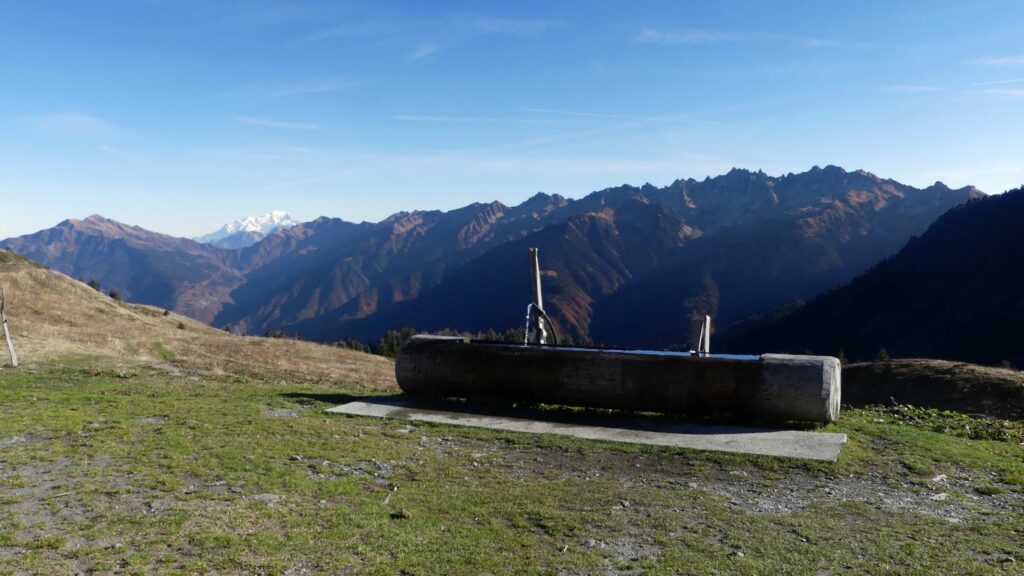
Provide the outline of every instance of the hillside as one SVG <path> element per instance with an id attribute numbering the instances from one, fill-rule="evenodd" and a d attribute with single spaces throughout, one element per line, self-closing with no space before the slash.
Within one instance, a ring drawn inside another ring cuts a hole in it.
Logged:
<path id="1" fill-rule="evenodd" d="M 811 351 L 836 354 L 841 350 L 852 359 L 872 359 L 882 347 L 893 357 L 927 357 L 953 359 L 991 365 L 1007 361 L 1018 367 L 1024 366 L 1024 349 L 1021 338 L 1024 329 L 1024 195 L 1024 188 L 954 207 L 935 222 L 923 235 L 910 241 L 897 255 L 885 260 L 852 282 L 818 297 L 782 317 L 739 327 L 717 339 L 719 350 L 760 350 L 768 346 L 781 351 Z"/>
<path id="2" fill-rule="evenodd" d="M 6 312 L 21 363 L 29 366 L 55 362 L 96 362 L 101 365 L 146 366 L 156 363 L 170 370 L 186 369 L 211 374 L 234 374 L 264 378 L 283 377 L 295 379 L 356 382 L 369 387 L 387 388 L 394 386 L 392 363 L 386 359 L 346 350 L 299 341 L 235 336 L 174 313 L 166 314 L 159 308 L 116 301 L 82 283 L 8 252 L 0 250 L 0 283 L 7 295 Z"/>
<path id="3" fill-rule="evenodd" d="M 228 252 L 190 240 L 161 234 L 94 215 L 82 220 L 69 219 L 50 229 L 0 242 L 0 248 L 10 250 L 75 278 L 98 281 L 104 291 L 116 290 L 126 299 L 180 312 L 205 322 L 212 321 L 232 289 L 244 281 L 231 262 Z"/>
<path id="4" fill-rule="evenodd" d="M 134 300 L 169 308 L 201 320 L 255 334 L 274 329 L 330 342 L 348 337 L 373 338 L 388 329 L 408 325 L 423 329 L 502 330 L 518 325 L 529 292 L 524 288 L 526 246 L 540 246 L 549 312 L 563 333 L 608 344 L 660 347 L 684 343 L 688 316 L 694 312 L 711 313 L 723 326 L 839 285 L 891 254 L 950 207 L 983 194 L 970 186 L 955 191 L 939 183 L 921 190 L 867 173 L 830 166 L 778 177 L 737 169 L 716 178 L 680 180 L 668 186 L 621 186 L 598 191 L 576 200 L 540 193 L 514 207 L 497 202 L 476 203 L 450 211 L 400 212 L 378 223 L 352 223 L 328 217 L 281 230 L 242 250 L 222 250 L 188 240 L 171 238 L 96 217 L 62 223 L 55 228 L 0 243 L 75 277 L 94 278 Z"/>
<path id="5" fill-rule="evenodd" d="M 843 366 L 843 404 L 860 407 L 875 405 L 900 404 L 1015 420 L 1024 420 L 1024 371 L 975 365 L 969 363 L 917 358 L 887 361 L 847 364 Z"/>

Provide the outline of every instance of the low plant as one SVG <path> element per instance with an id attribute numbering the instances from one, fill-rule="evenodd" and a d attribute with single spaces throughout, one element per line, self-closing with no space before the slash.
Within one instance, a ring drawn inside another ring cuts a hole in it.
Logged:
<path id="1" fill-rule="evenodd" d="M 880 417 L 918 428 L 973 439 L 1015 442 L 1024 442 L 1024 423 L 993 418 L 977 417 L 953 411 L 924 408 L 903 404 L 896 404 L 891 406 L 870 406 L 865 409 L 872 411 Z"/>

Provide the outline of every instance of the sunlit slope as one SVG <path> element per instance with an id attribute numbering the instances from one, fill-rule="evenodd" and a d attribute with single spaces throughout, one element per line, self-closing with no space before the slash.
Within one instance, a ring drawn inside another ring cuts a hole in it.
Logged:
<path id="1" fill-rule="evenodd" d="M 235 336 L 182 316 L 149 306 L 120 302 L 84 284 L 6 251 L 0 251 L 0 284 L 7 293 L 7 316 L 21 362 L 26 365 L 58 360 L 87 359 L 114 361 L 125 364 L 157 363 L 209 372 L 262 377 L 338 381 L 376 388 L 394 386 L 392 363 L 387 359 L 332 347 L 291 340 Z"/>

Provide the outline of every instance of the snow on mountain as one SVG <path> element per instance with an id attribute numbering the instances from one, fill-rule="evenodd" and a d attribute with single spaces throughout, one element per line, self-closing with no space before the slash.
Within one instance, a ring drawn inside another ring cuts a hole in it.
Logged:
<path id="1" fill-rule="evenodd" d="M 212 233 L 197 237 L 193 240 L 201 243 L 213 245 L 222 248 L 242 248 L 254 244 L 268 235 L 280 229 L 286 229 L 299 224 L 287 212 L 276 210 L 262 215 L 249 217 L 227 224 L 216 231 Z"/>

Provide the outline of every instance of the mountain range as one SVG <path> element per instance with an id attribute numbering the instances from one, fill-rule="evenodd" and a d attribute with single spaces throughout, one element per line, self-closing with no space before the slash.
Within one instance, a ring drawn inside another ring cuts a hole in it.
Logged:
<path id="1" fill-rule="evenodd" d="M 1024 188 L 964 204 L 946 212 L 919 237 L 912 238 L 897 254 L 882 261 L 846 285 L 827 292 L 788 312 L 740 325 L 719 339 L 718 346 L 736 350 L 756 350 L 769 346 L 780 351 L 843 354 L 853 359 L 873 359 L 881 348 L 892 356 L 907 357 L 951 358 L 990 365 L 1006 362 L 1024 368 L 1024 192 Z"/>
<path id="2" fill-rule="evenodd" d="M 355 223 L 329 217 L 278 229 L 252 245 L 231 249 L 158 234 L 97 217 L 62 222 L 52 229 L 0 242 L 2 246 L 76 277 L 96 280 L 133 300 L 166 307 L 218 326 L 229 324 L 250 334 L 276 329 L 323 341 L 375 337 L 390 328 L 413 326 L 419 329 L 500 330 L 521 325 L 529 295 L 527 247 L 540 247 L 546 306 L 562 334 L 607 344 L 660 347 L 686 344 L 690 314 L 709 313 L 721 327 L 769 312 L 843 284 L 894 253 L 949 209 L 984 194 L 972 187 L 952 189 L 939 182 L 922 190 L 868 173 L 831 166 L 777 177 L 740 169 L 712 178 L 679 180 L 665 187 L 625 185 L 598 191 L 577 200 L 539 193 L 515 207 L 496 202 L 472 204 L 455 210 L 402 212 L 376 223 Z"/>

